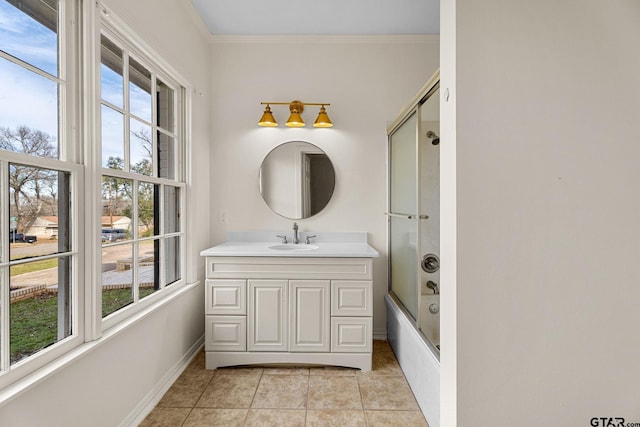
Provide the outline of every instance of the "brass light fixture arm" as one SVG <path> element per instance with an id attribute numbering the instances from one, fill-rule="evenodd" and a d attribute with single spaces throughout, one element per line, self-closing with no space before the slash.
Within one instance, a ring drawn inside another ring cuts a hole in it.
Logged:
<path id="1" fill-rule="evenodd" d="M 261 105 L 290 105 L 296 101 L 291 101 L 293 102 L 260 102 Z M 298 101 L 296 102 L 300 102 L 302 105 L 323 106 L 329 106 L 332 104 L 328 103 L 316 103 L 302 102 Z"/>

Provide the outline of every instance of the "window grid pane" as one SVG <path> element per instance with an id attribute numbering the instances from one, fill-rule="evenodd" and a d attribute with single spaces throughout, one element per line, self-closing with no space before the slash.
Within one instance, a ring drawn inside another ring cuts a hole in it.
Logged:
<path id="1" fill-rule="evenodd" d="M 58 76 L 58 2 L 54 0 L 21 0 L 20 2 L 12 1 L 0 1 L 0 14 L 3 18 L 0 22 L 0 49 L 13 56 L 54 76 Z"/>
<path id="2" fill-rule="evenodd" d="M 159 245 L 160 241 L 157 239 L 152 240 L 145 240 L 140 242 L 138 248 L 138 276 L 139 298 L 142 299 L 160 289 L 159 271 L 158 267 L 159 263 Z"/>
<path id="3" fill-rule="evenodd" d="M 133 303 L 133 244 L 120 244 L 104 247 L 102 249 L 102 317 L 104 317 L 132 303 Z"/>
<path id="4" fill-rule="evenodd" d="M 156 84 L 157 100 L 157 125 L 161 128 L 171 133 L 175 131 L 174 95 L 174 91 L 164 83 L 158 79 Z"/>
<path id="5" fill-rule="evenodd" d="M 102 35 L 101 40 L 101 91 L 102 99 L 110 103 L 119 108 L 124 108 L 124 95 L 123 91 L 124 83 L 123 70 L 124 62 L 122 50 L 115 45 L 106 37 Z"/>
<path id="6" fill-rule="evenodd" d="M 130 169 L 131 171 L 142 175 L 151 176 L 153 172 L 152 164 L 153 160 L 152 156 L 153 150 L 152 132 L 151 127 L 131 117 L 130 124 L 130 148 L 131 154 L 130 163 L 131 161 Z"/>
<path id="7" fill-rule="evenodd" d="M 133 181 L 128 179 L 119 178 L 106 175 L 102 177 L 102 216 L 101 220 L 102 228 L 102 245 L 112 243 L 118 240 L 129 240 L 132 236 L 133 230 L 132 225 L 133 203 Z"/>
<path id="8" fill-rule="evenodd" d="M 124 170 L 125 153 L 124 136 L 124 118 L 123 114 L 105 105 L 102 105 L 102 166 L 109 169 Z"/>
<path id="9" fill-rule="evenodd" d="M 70 173 L 32 166 L 11 163 L 8 168 L 9 194 L 9 250 L 10 260 L 67 252 L 71 250 L 70 243 Z M 42 244 L 28 246 L 24 244 L 32 244 L 38 241 Z"/>
<path id="10" fill-rule="evenodd" d="M 129 109 L 131 114 L 145 121 L 150 123 L 152 118 L 151 111 L 152 104 L 151 101 L 151 73 L 141 64 L 133 58 L 129 57 Z"/>
<path id="11" fill-rule="evenodd" d="M 160 231 L 158 224 L 159 216 L 157 202 L 158 204 L 158 198 L 159 186 L 145 182 L 140 182 L 138 186 L 138 227 L 139 237 L 144 238 L 158 235 Z"/>
<path id="12" fill-rule="evenodd" d="M 10 290 L 9 331 L 9 360 L 12 365 L 71 335 L 74 309 L 72 305 L 72 276 L 71 272 L 72 256 L 65 253 L 71 252 L 71 224 L 70 212 L 71 198 L 69 173 L 35 166 L 10 163 L 8 167 L 9 199 L 5 201 L 9 207 L 9 286 Z"/>
<path id="13" fill-rule="evenodd" d="M 164 242 L 165 246 L 164 251 L 165 261 L 164 263 L 166 287 L 181 279 L 180 262 L 181 259 L 180 254 L 180 238 L 176 236 L 167 238 Z"/>
<path id="14" fill-rule="evenodd" d="M 12 364 L 32 355 L 45 348 L 71 335 L 71 321 L 70 262 L 70 257 L 58 257 L 16 265 L 10 267 L 10 288 L 21 292 L 14 292 L 15 297 L 11 297 L 10 308 L 10 360 Z M 46 277 L 38 280 L 38 285 L 33 278 L 34 272 L 46 270 Z"/>
<path id="15" fill-rule="evenodd" d="M 164 208 L 162 211 L 164 221 L 164 233 L 166 234 L 175 233 L 180 231 L 180 188 L 172 186 L 166 185 L 164 187 L 164 202 L 163 200 Z"/>
<path id="16" fill-rule="evenodd" d="M 58 158 L 59 149 L 58 144 L 59 137 L 58 124 L 58 84 L 19 65 L 0 57 L 0 76 L 3 76 L 2 89 L 2 96 L 3 100 L 0 104 L 0 149 L 28 154 L 41 157 Z"/>
<path id="17" fill-rule="evenodd" d="M 157 157 L 158 168 L 157 175 L 160 177 L 170 179 L 176 179 L 175 162 L 175 153 L 176 151 L 174 138 L 158 130 L 157 135 L 157 146 L 158 150 Z"/>

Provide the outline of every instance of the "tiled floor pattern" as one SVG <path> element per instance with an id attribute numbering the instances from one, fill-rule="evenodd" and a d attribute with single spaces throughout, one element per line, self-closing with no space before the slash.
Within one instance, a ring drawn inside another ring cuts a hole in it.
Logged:
<path id="1" fill-rule="evenodd" d="M 386 341 L 374 341 L 373 368 L 369 373 L 353 369 L 325 367 L 264 367 L 224 368 L 213 370 L 205 370 L 204 352 L 200 353 L 176 381 L 140 426 L 174 427 L 219 426 L 231 427 L 236 426 L 337 426 L 341 427 L 428 426 L 405 379 L 391 348 Z"/>

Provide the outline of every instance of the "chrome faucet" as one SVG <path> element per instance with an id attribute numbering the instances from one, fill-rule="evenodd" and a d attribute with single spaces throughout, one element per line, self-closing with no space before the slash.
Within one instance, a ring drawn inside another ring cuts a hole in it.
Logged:
<path id="1" fill-rule="evenodd" d="M 299 243 L 298 232 L 298 227 L 297 223 L 294 222 L 293 227 L 294 234 L 293 238 L 293 242 L 294 244 L 298 244 Z"/>

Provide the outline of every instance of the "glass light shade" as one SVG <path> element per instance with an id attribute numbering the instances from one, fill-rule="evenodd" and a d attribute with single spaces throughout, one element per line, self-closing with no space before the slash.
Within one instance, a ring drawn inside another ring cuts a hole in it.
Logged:
<path id="1" fill-rule="evenodd" d="M 333 125 L 328 115 L 324 106 L 322 106 L 320 110 L 319 114 L 316 120 L 313 125 L 315 127 L 324 128 L 328 128 L 333 126 Z"/>
<path id="2" fill-rule="evenodd" d="M 278 126 L 278 125 L 275 119 L 272 114 L 269 106 L 267 105 L 263 114 L 261 118 L 258 123 L 260 126 L 269 127 L 274 127 Z"/>
<path id="3" fill-rule="evenodd" d="M 286 126 L 291 127 L 303 127 L 306 125 L 305 124 L 301 116 L 298 112 L 292 112 L 289 118 L 286 123 Z"/>

